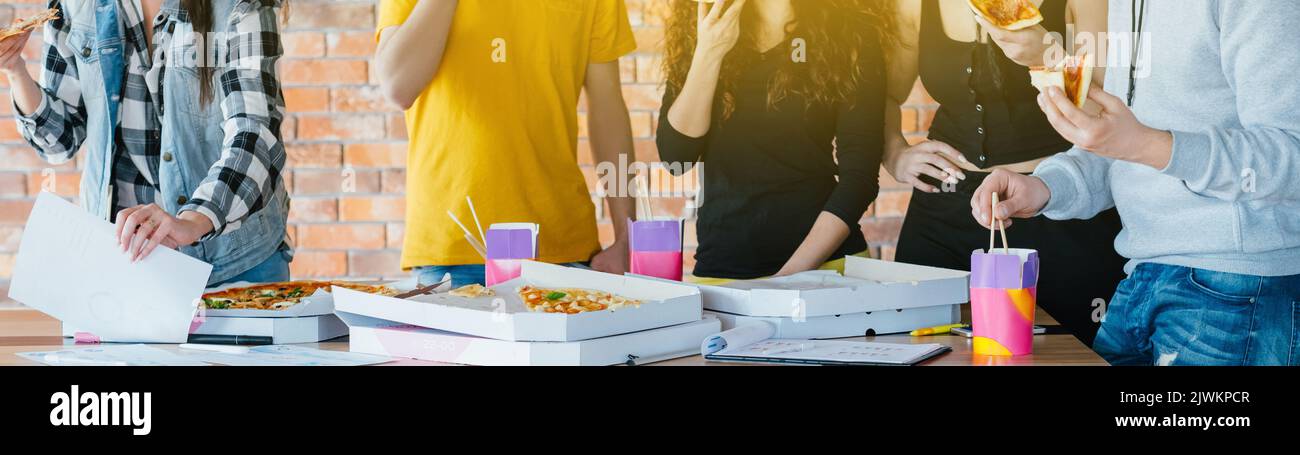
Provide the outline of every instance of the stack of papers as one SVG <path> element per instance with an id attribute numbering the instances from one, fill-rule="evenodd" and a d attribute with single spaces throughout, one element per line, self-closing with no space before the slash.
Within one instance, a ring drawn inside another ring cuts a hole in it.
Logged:
<path id="1" fill-rule="evenodd" d="M 234 366 L 360 366 L 384 363 L 394 360 L 388 357 L 340 351 L 331 351 L 295 346 L 254 346 L 244 353 L 232 353 L 190 350 L 171 351 L 143 344 L 106 345 L 50 351 L 18 353 L 20 357 L 47 365 L 62 366 L 207 366 L 211 364 Z"/>

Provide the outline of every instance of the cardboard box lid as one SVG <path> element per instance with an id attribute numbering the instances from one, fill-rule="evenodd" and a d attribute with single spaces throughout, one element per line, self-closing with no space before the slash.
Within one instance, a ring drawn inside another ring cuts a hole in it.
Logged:
<path id="1" fill-rule="evenodd" d="M 511 341 L 577 341 L 685 323 L 699 320 L 702 313 L 701 291 L 693 287 L 641 278 L 608 274 L 594 271 L 526 261 L 520 277 L 492 287 L 495 297 L 464 298 L 441 294 L 421 296 L 405 300 L 367 294 L 340 288 L 334 289 L 336 311 L 469 335 Z M 546 288 L 580 288 L 604 291 L 643 301 L 641 306 L 571 315 L 529 312 L 516 294 L 516 288 L 526 284 Z"/>
<path id="2" fill-rule="evenodd" d="M 968 272 L 905 264 L 851 256 L 847 258 L 844 275 L 829 271 L 812 271 L 784 277 L 734 282 L 719 286 L 700 285 L 704 298 L 704 308 L 740 315 L 802 318 L 964 303 L 969 301 Z"/>

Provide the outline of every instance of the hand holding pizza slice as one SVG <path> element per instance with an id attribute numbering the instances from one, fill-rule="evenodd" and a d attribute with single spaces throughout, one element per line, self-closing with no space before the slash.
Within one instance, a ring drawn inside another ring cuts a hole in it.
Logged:
<path id="1" fill-rule="evenodd" d="M 60 11 L 56 8 L 51 8 L 27 18 L 23 18 L 15 19 L 11 25 L 0 30 L 0 40 L 13 36 L 19 35 L 34 30 L 38 27 L 52 20 L 58 19 Z"/>

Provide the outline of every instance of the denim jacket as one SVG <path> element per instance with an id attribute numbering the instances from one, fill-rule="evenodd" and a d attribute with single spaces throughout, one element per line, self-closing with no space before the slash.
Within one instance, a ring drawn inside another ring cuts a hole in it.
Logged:
<path id="1" fill-rule="evenodd" d="M 80 196 L 85 209 L 107 220 L 113 207 L 112 172 L 116 127 L 120 121 L 120 90 L 126 70 L 118 0 L 60 0 L 62 16 L 72 22 L 66 45 L 72 48 L 77 72 L 85 114 L 84 166 Z M 162 115 L 161 152 L 174 158 L 160 165 L 157 179 L 162 198 L 156 202 L 170 213 L 177 214 L 221 158 L 226 137 L 223 126 L 228 126 L 219 102 L 200 103 L 198 71 L 191 66 L 168 67 L 161 82 L 165 100 Z M 238 228 L 181 248 L 181 252 L 214 265 L 210 283 L 220 282 L 253 268 L 278 251 L 285 239 L 289 200 L 281 176 L 275 175 L 274 193 L 265 195 L 265 205 L 238 222 Z M 217 31 L 241 2 L 237 0 L 211 0 Z M 163 10 L 180 17 L 179 0 L 164 0 Z M 176 36 L 188 35 L 193 29 L 187 19 L 177 22 Z M 190 44 L 170 45 L 164 50 L 194 55 Z M 277 130 L 272 152 L 282 162 L 284 153 Z M 214 90 L 220 90 L 220 80 L 213 80 Z M 168 55 L 169 62 L 184 56 Z M 221 71 L 214 71 L 213 79 L 220 78 Z M 275 94 L 282 100 L 276 80 Z"/>

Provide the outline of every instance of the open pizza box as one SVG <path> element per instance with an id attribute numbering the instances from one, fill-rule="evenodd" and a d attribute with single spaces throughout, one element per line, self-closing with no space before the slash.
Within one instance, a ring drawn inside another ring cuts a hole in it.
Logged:
<path id="1" fill-rule="evenodd" d="M 700 321 L 702 313 L 701 293 L 695 287 L 643 278 L 610 274 L 531 261 L 522 263 L 521 277 L 490 287 L 496 295 L 475 298 L 457 297 L 442 293 L 402 299 L 363 293 L 335 287 L 333 291 L 336 313 L 345 313 L 466 335 L 508 341 L 536 341 L 569 342 L 605 337 Z M 546 288 L 577 288 L 602 291 L 643 302 L 638 306 L 574 314 L 530 312 L 516 293 L 517 288 L 525 285 Z"/>
<path id="2" fill-rule="evenodd" d="M 707 317 L 689 323 L 587 340 L 568 342 L 518 342 L 471 336 L 347 313 L 338 314 L 350 328 L 349 347 L 353 352 L 467 365 L 492 366 L 603 366 L 623 364 L 642 364 L 699 354 L 699 344 L 706 338 L 720 331 L 722 327 L 718 319 Z"/>
<path id="3" fill-rule="evenodd" d="M 929 267 L 850 256 L 846 260 L 844 275 L 831 271 L 812 271 L 782 277 L 734 282 L 718 286 L 697 284 L 703 295 L 704 307 L 709 310 L 745 316 L 807 318 L 947 305 L 959 305 L 969 302 L 969 272 Z"/>
<path id="4" fill-rule="evenodd" d="M 728 330 L 740 326 L 767 324 L 775 328 L 774 338 L 795 339 L 831 339 L 906 333 L 917 329 L 959 323 L 961 319 L 960 305 L 941 305 L 934 306 L 804 318 L 747 316 L 705 310 L 706 316 L 714 316 L 721 321 L 723 330 Z"/>
<path id="5" fill-rule="evenodd" d="M 308 317 L 330 315 L 334 313 L 335 308 L 333 295 L 326 289 L 318 289 L 315 293 L 303 299 L 298 303 L 287 308 L 277 310 L 247 309 L 205 309 L 203 314 L 207 317 L 271 318 L 285 318 Z M 395 282 L 381 284 L 403 293 L 417 288 L 414 278 Z M 238 282 L 206 290 L 205 294 L 231 289 L 253 286 L 257 283 Z"/>

